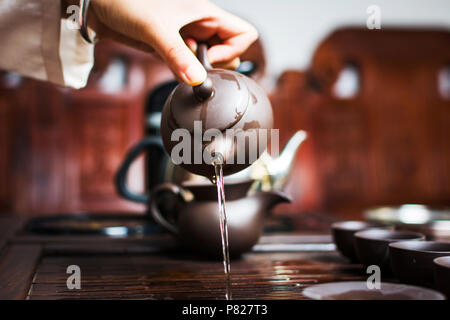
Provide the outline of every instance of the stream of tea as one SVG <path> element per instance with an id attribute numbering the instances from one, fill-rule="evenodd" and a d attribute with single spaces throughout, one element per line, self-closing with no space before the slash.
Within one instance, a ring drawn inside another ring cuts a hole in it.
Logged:
<path id="1" fill-rule="evenodd" d="M 227 218 L 225 204 L 225 199 L 224 186 L 223 175 L 222 162 L 218 161 L 214 162 L 215 176 L 215 182 L 217 187 L 218 201 L 219 210 L 220 218 L 220 227 L 222 247 L 223 259 L 224 271 L 226 283 L 226 291 L 225 296 L 226 300 L 232 299 L 231 288 L 230 261 L 229 254 L 228 231 Z"/>

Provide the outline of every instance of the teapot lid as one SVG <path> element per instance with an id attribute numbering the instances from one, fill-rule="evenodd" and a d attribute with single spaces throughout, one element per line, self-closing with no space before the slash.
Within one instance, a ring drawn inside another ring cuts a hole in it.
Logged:
<path id="1" fill-rule="evenodd" d="M 199 45 L 199 52 L 198 57 L 204 66 L 208 73 L 207 78 L 200 86 L 192 87 L 184 83 L 180 83 L 174 90 L 169 98 L 170 110 L 171 117 L 175 125 L 179 128 L 184 128 L 192 133 L 194 129 L 194 121 L 202 121 L 202 131 L 213 128 L 223 130 L 233 127 L 242 118 L 246 111 L 249 103 L 250 95 L 245 80 L 245 76 L 233 71 L 221 69 L 212 69 L 206 57 L 207 45 Z"/>

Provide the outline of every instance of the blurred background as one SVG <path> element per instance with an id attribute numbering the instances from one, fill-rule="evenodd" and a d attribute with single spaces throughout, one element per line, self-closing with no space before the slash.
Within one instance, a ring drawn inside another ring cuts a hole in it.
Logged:
<path id="1" fill-rule="evenodd" d="M 361 218 L 364 209 L 375 206 L 413 203 L 450 206 L 450 2 L 446 0 L 408 1 L 324 0 L 320 1 L 268 0 L 219 0 L 216 4 L 254 23 L 260 32 L 260 39 L 243 55 L 239 71 L 250 76 L 262 85 L 270 96 L 282 146 L 297 130 L 306 130 L 308 138 L 298 151 L 286 190 L 294 199 L 292 204 L 279 206 L 274 215 L 291 218 L 293 228 L 315 228 L 336 219 Z M 145 213 L 145 205 L 121 198 L 114 186 L 114 177 L 128 150 L 143 137 L 158 135 L 159 113 L 168 94 L 175 84 L 172 74 L 158 58 L 108 42 L 100 42 L 96 47 L 96 62 L 87 87 L 78 91 L 59 87 L 0 71 L 0 213 L 26 216 L 56 215 L 77 215 L 83 213 Z M 158 158 L 149 153 L 132 164 L 128 179 L 129 187 L 137 191 L 148 190 L 159 182 L 150 172 L 154 171 Z M 372 13 L 368 8 L 372 5 L 378 6 L 381 20 L 381 29 L 370 30 L 366 24 Z"/>
<path id="2" fill-rule="evenodd" d="M 433 0 L 429 1 L 417 0 L 380 0 L 376 1 L 366 0 L 346 0 L 337 2 L 332 0 L 308 1 L 294 0 L 264 1 L 254 0 L 215 0 L 214 2 L 223 8 L 251 21 L 257 28 L 264 41 L 265 53 L 268 61 L 267 72 L 273 82 L 284 71 L 288 69 L 305 69 L 309 66 L 314 53 L 319 43 L 337 28 L 344 26 L 351 26 L 366 27 L 366 22 L 369 15 L 366 10 L 372 5 L 377 5 L 381 10 L 381 23 L 383 27 L 403 26 L 407 27 L 426 28 L 432 26 L 448 30 L 450 26 L 450 2 L 445 0 Z"/>

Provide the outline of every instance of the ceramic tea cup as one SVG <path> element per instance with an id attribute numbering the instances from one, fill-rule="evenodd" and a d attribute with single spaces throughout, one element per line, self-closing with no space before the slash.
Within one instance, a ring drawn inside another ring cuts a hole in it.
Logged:
<path id="1" fill-rule="evenodd" d="M 358 262 L 355 250 L 354 243 L 354 234 L 357 232 L 373 228 L 382 228 L 391 229 L 393 228 L 379 223 L 360 221 L 343 221 L 334 223 L 331 226 L 333 240 L 341 254 L 348 258 L 353 262 Z"/>
<path id="2" fill-rule="evenodd" d="M 356 253 L 358 260 L 366 266 L 373 265 L 377 265 L 380 267 L 383 274 L 392 274 L 389 261 L 389 244 L 395 242 L 407 240 L 425 240 L 425 235 L 416 232 L 406 231 L 399 231 L 380 229 L 370 229 L 368 230 L 362 231 L 355 233 L 355 241 L 354 239 Z"/>
<path id="3" fill-rule="evenodd" d="M 403 241 L 389 244 L 389 251 L 392 270 L 396 277 L 402 282 L 432 287 L 434 286 L 434 268 L 435 268 L 433 260 L 436 258 L 450 255 L 450 243 L 446 242 L 428 241 Z"/>
<path id="4" fill-rule="evenodd" d="M 443 256 L 445 257 L 440 257 L 433 260 L 434 264 L 435 280 L 435 284 L 437 289 L 446 295 L 447 299 L 450 299 L 450 256 Z"/>

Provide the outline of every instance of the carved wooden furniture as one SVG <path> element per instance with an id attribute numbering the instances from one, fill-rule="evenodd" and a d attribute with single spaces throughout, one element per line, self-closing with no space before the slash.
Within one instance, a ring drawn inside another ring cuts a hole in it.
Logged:
<path id="1" fill-rule="evenodd" d="M 144 120 L 144 103 L 146 95 L 151 88 L 162 81 L 173 78 L 172 74 L 159 59 L 115 44 L 101 42 L 96 49 L 96 63 L 89 80 L 87 87 L 79 91 L 68 89 L 6 73 L 1 73 L 0 86 L 0 211 L 9 211 L 21 214 L 56 213 L 62 212 L 139 210 L 141 208 L 118 197 L 113 185 L 113 177 L 127 149 L 142 136 Z M 137 188 L 141 187 L 142 162 L 131 173 L 130 184 Z"/>
<path id="2" fill-rule="evenodd" d="M 407 203 L 421 203 L 450 205 L 450 100 L 446 96 L 450 80 L 443 75 L 450 66 L 450 32 L 435 30 L 397 29 L 383 29 L 379 31 L 351 28 L 344 28 L 329 35 L 316 49 L 310 68 L 304 72 L 294 71 L 285 72 L 280 78 L 272 99 L 275 111 L 276 126 L 280 128 L 282 144 L 298 129 L 306 129 L 309 133 L 308 141 L 301 147 L 288 189 L 295 199 L 295 204 L 279 210 L 292 212 L 318 210 L 340 213 L 341 217 L 360 217 L 361 209 L 370 206 Z"/>

